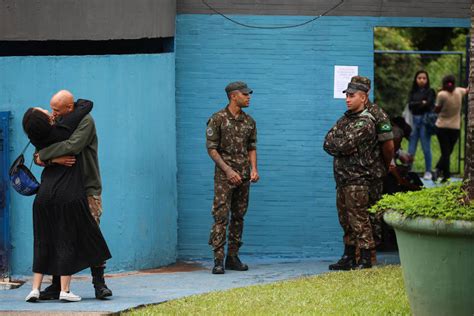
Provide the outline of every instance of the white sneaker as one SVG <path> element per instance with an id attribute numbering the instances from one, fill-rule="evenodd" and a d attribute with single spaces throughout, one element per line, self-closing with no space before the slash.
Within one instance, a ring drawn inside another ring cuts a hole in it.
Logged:
<path id="1" fill-rule="evenodd" d="M 432 180 L 432 176 L 431 172 L 427 171 L 427 173 L 426 171 L 423 177 L 424 180 Z"/>
<path id="2" fill-rule="evenodd" d="M 26 296 L 25 301 L 28 302 L 35 302 L 39 299 L 40 293 L 41 292 L 37 289 L 34 289 Z"/>
<path id="3" fill-rule="evenodd" d="M 77 295 L 76 295 L 70 291 L 68 292 L 61 291 L 60 294 L 59 299 L 62 301 L 74 302 L 81 301 L 81 297 Z"/>

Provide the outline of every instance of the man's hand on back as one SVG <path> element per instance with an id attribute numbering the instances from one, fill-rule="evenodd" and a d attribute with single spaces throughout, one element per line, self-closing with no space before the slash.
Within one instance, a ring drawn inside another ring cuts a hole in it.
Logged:
<path id="1" fill-rule="evenodd" d="M 54 158 L 50 161 L 53 163 L 65 166 L 70 167 L 74 165 L 76 161 L 76 157 L 74 156 L 63 156 L 55 158 Z"/>
<path id="2" fill-rule="evenodd" d="M 35 152 L 34 157 L 34 163 L 38 165 L 44 167 L 48 166 L 54 163 L 55 164 L 63 165 L 69 167 L 73 166 L 74 165 L 76 161 L 76 157 L 71 155 L 66 156 L 62 156 L 54 158 L 46 162 L 43 162 L 40 158 L 39 154 Z"/>

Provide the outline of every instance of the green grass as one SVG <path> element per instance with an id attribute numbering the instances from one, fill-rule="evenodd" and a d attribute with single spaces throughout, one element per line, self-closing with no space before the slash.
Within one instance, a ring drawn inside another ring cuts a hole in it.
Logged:
<path id="1" fill-rule="evenodd" d="M 157 305 L 147 306 L 122 313 L 121 315 L 280 315 L 310 314 L 315 315 L 410 315 L 408 301 L 405 293 L 401 270 L 400 266 L 387 266 L 379 268 L 357 271 L 329 273 L 317 276 L 302 278 L 263 285 L 259 285 L 193 296 L 171 301 Z"/>
<path id="2" fill-rule="evenodd" d="M 464 174 L 464 160 L 461 160 L 460 170 L 458 165 L 459 151 L 459 147 L 460 141 L 458 139 L 451 155 L 450 164 L 450 170 L 453 175 L 458 175 L 462 177 Z M 421 141 L 418 141 L 417 149 L 413 166 L 413 171 L 420 173 L 425 173 L 425 168 L 424 155 L 421 146 Z M 432 170 L 434 170 L 437 163 L 441 154 L 439 143 L 436 135 L 433 135 L 431 141 L 432 166 Z M 464 148 L 465 140 L 464 129 L 461 135 L 461 157 L 464 157 Z M 401 146 L 404 151 L 408 151 L 408 141 L 404 138 Z"/>

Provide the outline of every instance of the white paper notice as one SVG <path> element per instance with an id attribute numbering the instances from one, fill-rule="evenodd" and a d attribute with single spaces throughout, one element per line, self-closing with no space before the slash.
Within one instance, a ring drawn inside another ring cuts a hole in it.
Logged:
<path id="1" fill-rule="evenodd" d="M 352 77 L 358 75 L 358 66 L 337 66 L 336 64 L 334 72 L 334 98 L 339 99 L 345 99 L 345 94 L 341 92 L 345 90 Z"/>

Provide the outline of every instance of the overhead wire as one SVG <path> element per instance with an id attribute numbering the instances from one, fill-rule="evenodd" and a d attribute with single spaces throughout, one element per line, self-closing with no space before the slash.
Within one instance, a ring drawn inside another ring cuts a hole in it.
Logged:
<path id="1" fill-rule="evenodd" d="M 344 0 L 340 0 L 337 4 L 333 6 L 318 16 L 304 22 L 296 24 L 290 25 L 271 26 L 253 25 L 248 24 L 240 22 L 224 14 L 209 4 L 208 4 L 206 0 L 201 0 L 203 4 L 209 8 L 210 10 L 228 20 L 231 22 L 241 26 L 249 28 L 262 29 L 282 29 L 295 28 L 303 26 L 313 22 L 321 17 L 326 15 L 337 8 L 343 4 Z"/>

